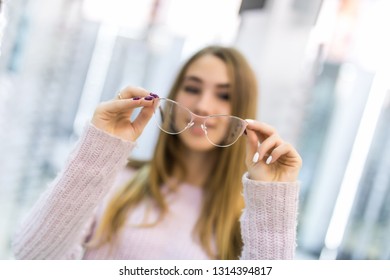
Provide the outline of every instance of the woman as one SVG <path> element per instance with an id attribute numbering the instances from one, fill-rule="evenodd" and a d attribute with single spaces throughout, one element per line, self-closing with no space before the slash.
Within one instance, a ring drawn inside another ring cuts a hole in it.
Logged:
<path id="1" fill-rule="evenodd" d="M 69 159 L 64 169 L 42 196 L 26 219 L 13 241 L 16 258 L 39 259 L 112 259 L 290 259 L 294 256 L 298 189 L 297 177 L 301 166 L 301 157 L 291 145 L 284 142 L 271 126 L 251 119 L 255 117 L 257 87 L 255 77 L 247 62 L 236 49 L 214 46 L 202 49 L 188 60 L 179 73 L 167 100 L 140 88 L 128 87 L 120 92 L 117 98 L 100 104 Z M 133 161 L 123 170 L 127 156 L 134 147 L 136 141 L 153 115 L 161 130 L 153 158 L 136 169 Z M 143 107 L 135 120 L 130 120 L 133 109 Z"/>

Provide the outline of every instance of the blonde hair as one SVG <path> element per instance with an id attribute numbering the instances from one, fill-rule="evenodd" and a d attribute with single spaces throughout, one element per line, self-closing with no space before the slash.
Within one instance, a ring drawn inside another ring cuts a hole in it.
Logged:
<path id="1" fill-rule="evenodd" d="M 239 220 L 244 204 L 242 193 L 241 177 L 245 171 L 245 141 L 243 137 L 233 145 L 227 148 L 216 148 L 210 153 L 216 153 L 219 159 L 213 168 L 206 183 L 203 187 L 203 206 L 194 231 L 198 238 L 201 245 L 210 257 L 216 259 L 236 259 L 241 255 L 242 243 Z M 112 241 L 115 235 L 123 225 L 130 209 L 147 198 L 151 198 L 160 211 L 160 218 L 166 213 L 168 208 L 161 190 L 161 186 L 168 183 L 173 174 L 175 168 L 179 169 L 178 183 L 186 176 L 184 149 L 183 145 L 177 136 L 160 132 L 153 158 L 150 162 L 142 164 L 131 181 L 115 194 L 109 203 L 97 228 L 94 239 L 102 243 Z M 241 53 L 233 48 L 217 46 L 211 46 L 203 49 L 195 54 L 182 66 L 167 97 L 174 100 L 189 66 L 196 60 L 205 55 L 213 55 L 219 58 L 226 64 L 230 81 L 232 114 L 242 118 L 256 118 L 257 90 L 257 85 L 255 76 L 251 68 Z M 130 161 L 129 166 L 134 167 L 135 163 Z M 214 250 L 212 244 L 215 244 L 216 252 Z M 176 188 L 173 184 L 170 188 Z"/>

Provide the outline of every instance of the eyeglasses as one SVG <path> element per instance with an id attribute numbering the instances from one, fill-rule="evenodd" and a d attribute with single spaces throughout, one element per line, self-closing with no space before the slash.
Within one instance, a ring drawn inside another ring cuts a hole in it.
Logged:
<path id="1" fill-rule="evenodd" d="M 199 116 L 192 112 L 187 108 L 181 105 L 177 102 L 166 98 L 158 98 L 156 108 L 155 106 L 154 117 L 158 126 L 161 130 L 169 134 L 174 135 L 179 134 L 196 125 L 200 125 L 201 128 L 208 141 L 212 144 L 218 147 L 227 147 L 234 144 L 244 132 L 248 123 L 244 120 L 235 116 L 225 115 L 221 115 Z"/>

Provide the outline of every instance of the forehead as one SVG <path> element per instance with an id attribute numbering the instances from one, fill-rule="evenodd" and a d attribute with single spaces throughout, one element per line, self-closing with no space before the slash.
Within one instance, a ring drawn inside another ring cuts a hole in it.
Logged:
<path id="1" fill-rule="evenodd" d="M 197 77 L 204 82 L 215 83 L 229 83 L 228 69 L 224 61 L 217 57 L 208 53 L 207 55 L 202 56 L 194 61 L 188 68 L 185 74 L 185 78 L 191 76 Z"/>

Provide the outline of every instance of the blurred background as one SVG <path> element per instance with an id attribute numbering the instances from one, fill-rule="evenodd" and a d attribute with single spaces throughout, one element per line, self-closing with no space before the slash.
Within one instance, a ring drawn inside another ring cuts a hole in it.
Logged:
<path id="1" fill-rule="evenodd" d="M 0 259 L 12 259 L 11 236 L 20 221 L 44 189 L 60 170 L 67 156 L 97 104 L 102 101 L 115 97 L 118 90 L 127 85 L 141 86 L 164 97 L 176 72 L 186 58 L 200 48 L 210 44 L 236 46 L 248 58 L 260 81 L 260 97 L 257 118 L 274 126 L 286 140 L 294 144 L 302 155 L 304 164 L 301 174 L 301 188 L 297 259 L 390 259 L 390 35 L 390 0 L 195 0 L 13 0 L 3 2 L 1 23 L 3 35 L 0 62 Z M 150 145 L 154 145 L 157 128 L 151 123 L 139 141 L 134 156 L 140 158 L 150 158 Z"/>

